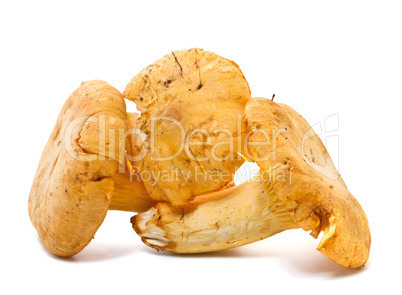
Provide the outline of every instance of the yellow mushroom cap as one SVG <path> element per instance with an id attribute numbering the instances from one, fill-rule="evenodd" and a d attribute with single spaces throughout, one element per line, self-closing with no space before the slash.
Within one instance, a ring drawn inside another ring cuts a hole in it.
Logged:
<path id="1" fill-rule="evenodd" d="M 246 126 L 251 133 L 250 142 L 263 142 L 266 138 L 260 130 L 264 130 L 269 134 L 276 133 L 275 138 L 270 137 L 270 144 L 250 146 L 250 157 L 257 162 L 261 169 L 260 173 L 268 172 L 267 176 L 273 193 L 276 197 L 276 203 L 280 204 L 287 209 L 292 220 L 305 230 L 310 231 L 312 236 L 316 238 L 320 232 L 324 230 L 324 235 L 317 249 L 337 263 L 348 268 L 358 268 L 365 264 L 369 255 L 371 239 L 367 218 L 362 208 L 356 199 L 348 190 L 343 180 L 336 169 L 326 149 L 321 140 L 303 117 L 287 105 L 279 104 L 264 98 L 254 98 L 246 105 Z M 287 176 L 286 181 L 278 181 L 272 174 L 281 170 L 285 172 Z M 275 140 L 275 146 L 271 143 Z"/>
<path id="2" fill-rule="evenodd" d="M 241 150 L 240 143 L 245 131 L 243 118 L 245 105 L 250 98 L 250 90 L 247 82 L 238 66 L 233 62 L 210 52 L 199 49 L 191 49 L 172 52 L 144 69 L 130 81 L 123 94 L 128 99 L 135 102 L 142 113 L 137 123 L 143 135 L 143 141 L 133 151 L 132 156 L 138 157 L 143 153 L 143 158 L 132 160 L 139 172 L 151 197 L 155 199 L 168 201 L 177 206 L 185 204 L 195 196 L 218 190 L 232 181 L 234 172 L 242 165 L 243 159 L 237 154 Z M 223 177 L 203 177 L 209 173 L 214 173 Z M 177 175 L 162 175 L 170 171 L 177 171 Z"/>
<path id="3" fill-rule="evenodd" d="M 117 191 L 118 195 L 122 191 L 132 191 L 132 194 L 125 195 L 126 200 L 137 195 L 142 196 L 138 206 L 145 210 L 151 206 L 154 202 L 146 203 L 144 195 L 144 188 L 141 182 L 128 182 L 125 174 L 118 175 L 118 167 L 125 162 L 125 138 L 127 131 L 127 119 L 125 102 L 120 92 L 105 82 L 96 80 L 82 83 L 80 87 L 72 93 L 64 105 L 42 154 L 30 193 L 28 205 L 30 219 L 44 245 L 53 253 L 60 256 L 71 256 L 81 251 L 92 239 L 105 217 L 114 195 L 116 182 L 118 182 Z M 136 206 L 130 204 L 122 208 Z"/>

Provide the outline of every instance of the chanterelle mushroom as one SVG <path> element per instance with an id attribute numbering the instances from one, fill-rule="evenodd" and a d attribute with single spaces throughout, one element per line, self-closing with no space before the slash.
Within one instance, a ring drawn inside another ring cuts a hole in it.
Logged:
<path id="1" fill-rule="evenodd" d="M 126 98 L 135 102 L 142 113 L 138 124 L 144 136 L 143 140 L 133 149 L 132 160 L 142 178 L 151 197 L 157 200 L 168 201 L 176 206 L 185 204 L 198 195 L 219 190 L 231 183 L 233 174 L 245 160 L 237 154 L 240 149 L 239 143 L 244 135 L 245 127 L 243 122 L 244 108 L 250 97 L 250 90 L 247 82 L 238 66 L 233 62 L 210 52 L 199 49 L 191 49 L 172 52 L 144 69 L 130 81 L 123 94 Z M 218 176 L 214 178 L 206 176 L 210 173 Z"/>
<path id="2" fill-rule="evenodd" d="M 127 118 L 125 102 L 119 91 L 102 81 L 89 81 L 81 84 L 81 86 L 71 94 L 62 109 L 42 155 L 32 186 L 28 206 L 30 218 L 40 237 L 45 246 L 53 253 L 60 256 L 71 256 L 79 252 L 90 242 L 98 228 L 102 223 L 109 208 L 139 212 L 147 209 L 155 203 L 147 194 L 144 185 L 134 179 L 130 182 L 128 173 L 119 174 L 118 169 L 125 161 L 125 141 L 127 133 Z"/>
<path id="3" fill-rule="evenodd" d="M 166 203 L 160 203 L 147 211 L 132 218 L 133 227 L 147 245 L 158 249 L 180 253 L 195 253 L 225 249 L 257 241 L 287 229 L 300 227 L 307 231 L 311 231 L 311 235 L 316 238 L 320 232 L 324 230 L 324 235 L 318 246 L 318 250 L 337 263 L 347 268 L 360 268 L 368 259 L 371 241 L 367 218 L 360 205 L 347 188 L 332 162 L 324 145 L 314 131 L 301 115 L 289 107 L 263 98 L 254 98 L 249 101 L 246 107 L 246 121 L 248 132 L 245 150 L 247 157 L 255 161 L 261 168 L 258 177 L 236 187 L 203 196 L 196 197 L 194 201 L 181 209 Z"/>

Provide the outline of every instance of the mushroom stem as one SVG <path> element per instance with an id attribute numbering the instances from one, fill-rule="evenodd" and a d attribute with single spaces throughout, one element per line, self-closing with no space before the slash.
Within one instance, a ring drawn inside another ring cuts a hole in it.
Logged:
<path id="1" fill-rule="evenodd" d="M 290 219 L 289 213 L 281 204 L 277 203 L 269 184 L 259 180 L 252 180 L 232 188 L 201 196 L 202 200 L 198 203 L 197 199 L 185 207 L 176 208 L 165 202 L 161 202 L 147 211 L 134 216 L 131 220 L 134 229 L 141 237 L 144 243 L 156 249 L 178 253 L 196 253 L 216 251 L 244 245 L 264 239 L 285 230 L 299 228 L 299 226 Z"/>
<path id="2" fill-rule="evenodd" d="M 109 210 L 116 210 L 132 212 L 144 212 L 156 204 L 156 201 L 149 196 L 144 184 L 136 172 L 128 158 L 126 153 L 124 164 L 121 163 L 119 167 L 119 172 L 123 168 L 124 173 L 117 173 L 113 176 L 114 184 L 114 191 Z M 129 130 L 126 144 L 127 154 L 131 154 L 136 144 L 137 137 L 136 136 L 136 124 L 138 117 L 138 113 L 127 113 L 127 122 Z"/>
<path id="3" fill-rule="evenodd" d="M 144 185 L 141 181 L 137 180 L 136 175 L 132 175 L 132 177 L 126 173 L 124 174 L 117 174 L 113 177 L 115 184 L 113 196 L 108 210 L 116 210 L 134 212 L 142 212 L 147 210 L 156 204 L 156 201 L 150 198 L 146 189 Z"/>
<path id="4" fill-rule="evenodd" d="M 127 158 L 125 162 L 126 166 L 120 164 L 120 168 L 124 168 L 124 173 L 117 173 L 113 176 L 114 184 L 114 191 L 112 199 L 108 210 L 116 210 L 132 212 L 143 212 L 147 210 L 156 204 L 156 201 L 151 198 L 148 193 L 143 183 L 140 179 L 138 174 L 134 170 Z"/>

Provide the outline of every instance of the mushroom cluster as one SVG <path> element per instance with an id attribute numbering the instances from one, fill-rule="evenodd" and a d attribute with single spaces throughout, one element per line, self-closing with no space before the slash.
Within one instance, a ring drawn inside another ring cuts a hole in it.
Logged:
<path id="1" fill-rule="evenodd" d="M 28 204 L 30 218 L 44 245 L 55 255 L 67 257 L 76 254 L 89 244 L 109 210 L 122 210 L 138 213 L 130 219 L 133 227 L 145 244 L 155 249 L 179 253 L 197 253 L 223 250 L 255 242 L 289 229 L 302 228 L 315 238 L 324 233 L 317 249 L 333 261 L 347 268 L 361 268 L 368 259 L 371 241 L 367 218 L 360 204 L 348 190 L 321 140 L 303 117 L 290 107 L 265 98 L 252 98 L 248 83 L 238 65 L 232 61 L 201 49 L 174 51 L 144 69 L 131 80 L 123 93 L 102 81 L 83 82 L 69 97 L 62 109 L 42 155 L 32 186 Z M 254 162 L 261 168 L 258 173 L 239 185 L 234 185 L 234 174 L 245 161 Z M 134 102 L 141 114 L 127 113 L 125 100 Z"/>

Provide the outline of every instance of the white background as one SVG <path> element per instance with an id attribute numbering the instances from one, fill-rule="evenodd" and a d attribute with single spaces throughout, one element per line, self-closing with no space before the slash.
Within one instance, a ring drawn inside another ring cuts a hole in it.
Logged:
<path id="1" fill-rule="evenodd" d="M 323 293 L 332 294 L 359 292 L 400 290 L 401 238 L 400 211 L 401 207 L 401 124 L 400 113 L 402 97 L 402 7 L 400 1 L 238 1 L 157 2 L 147 1 L 4 1 L 0 1 L 1 165 L 0 248 L 1 294 L 20 294 L 25 291 L 35 294 L 233 294 Z M 331 146 L 330 151 L 337 154 L 340 171 L 351 192 L 358 198 L 369 218 L 372 236 L 372 249 L 369 261 L 365 267 L 357 271 L 343 269 L 315 250 L 319 242 L 301 230 L 289 231 L 252 245 L 207 255 L 179 256 L 157 252 L 143 245 L 129 223 L 130 213 L 110 212 L 90 245 L 72 259 L 61 259 L 49 254 L 41 244 L 30 222 L 27 211 L 27 200 L 40 155 L 62 106 L 69 94 L 85 80 L 102 79 L 122 91 L 130 79 L 144 67 L 173 50 L 193 47 L 213 51 L 239 64 L 249 82 L 253 96 L 276 96 L 275 101 L 288 104 L 302 114 L 312 125 L 334 114 L 339 113 L 339 152 Z"/>

